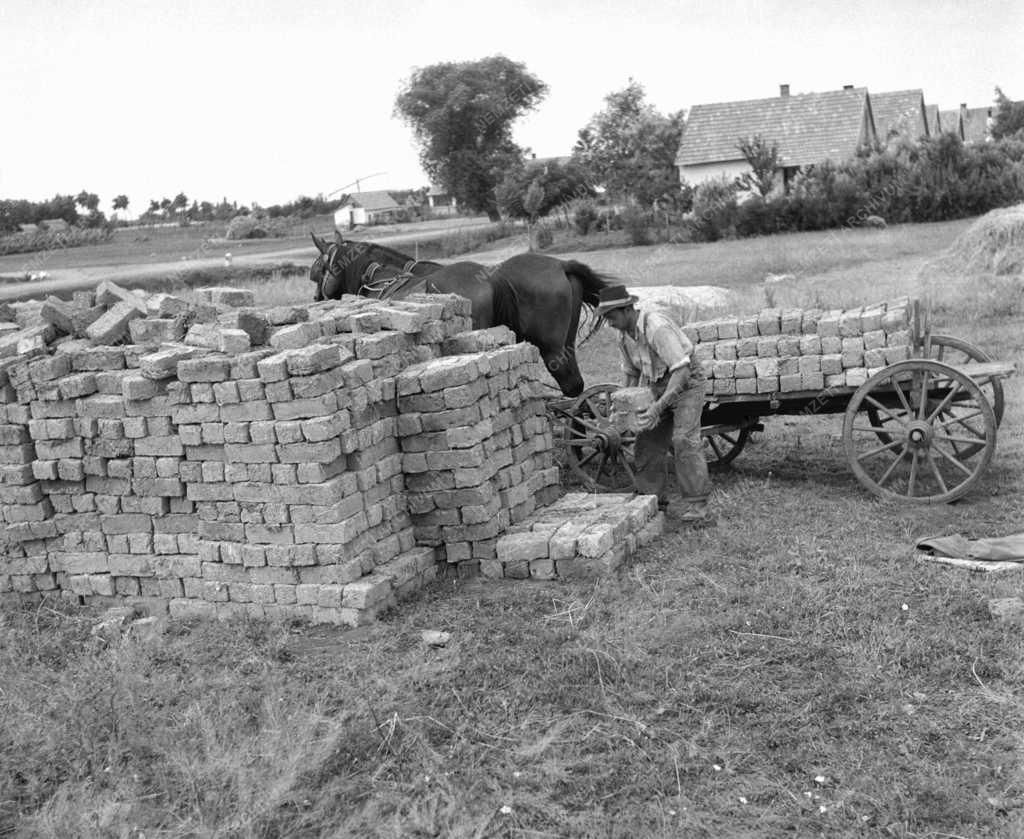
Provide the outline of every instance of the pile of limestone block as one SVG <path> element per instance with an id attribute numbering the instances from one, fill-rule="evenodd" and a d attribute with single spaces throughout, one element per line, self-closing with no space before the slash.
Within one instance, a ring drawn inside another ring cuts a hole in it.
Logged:
<path id="1" fill-rule="evenodd" d="M 684 330 L 695 346 L 695 357 L 702 361 L 707 376 L 709 397 L 751 394 L 792 393 L 802 391 L 818 392 L 827 388 L 858 387 L 882 367 L 911 357 L 910 299 L 902 298 L 857 309 L 831 311 L 769 308 L 745 318 L 730 317 L 685 325 Z"/>

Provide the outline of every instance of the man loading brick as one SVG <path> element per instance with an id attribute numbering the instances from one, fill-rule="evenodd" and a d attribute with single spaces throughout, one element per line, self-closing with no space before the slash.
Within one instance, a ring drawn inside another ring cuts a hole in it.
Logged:
<path id="1" fill-rule="evenodd" d="M 638 417 L 642 430 L 636 438 L 635 452 L 636 488 L 639 493 L 657 495 L 662 506 L 668 506 L 665 491 L 666 477 L 666 457 L 670 443 L 674 449 L 675 470 L 682 500 L 678 513 L 669 507 L 670 516 L 683 524 L 698 526 L 714 524 L 707 505 L 710 487 L 700 430 L 704 398 L 705 377 L 699 360 L 694 357 L 692 344 L 679 326 L 663 313 L 636 309 L 638 298 L 628 293 L 624 286 L 610 286 L 601 291 L 596 313 L 618 331 L 625 386 L 650 386 L 656 401 Z"/>

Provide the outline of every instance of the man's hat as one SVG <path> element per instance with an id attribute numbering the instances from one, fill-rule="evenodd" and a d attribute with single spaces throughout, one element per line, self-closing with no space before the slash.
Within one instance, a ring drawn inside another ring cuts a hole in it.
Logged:
<path id="1" fill-rule="evenodd" d="M 639 298 L 637 296 L 629 294 L 625 287 L 621 285 L 613 285 L 600 290 L 599 295 L 599 301 L 594 313 L 599 317 L 611 310 L 617 308 L 631 306 L 638 302 Z"/>

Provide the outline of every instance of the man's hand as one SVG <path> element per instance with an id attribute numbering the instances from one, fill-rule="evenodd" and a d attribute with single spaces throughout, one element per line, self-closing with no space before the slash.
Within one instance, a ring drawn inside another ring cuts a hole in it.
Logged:
<path id="1" fill-rule="evenodd" d="M 650 406 L 642 411 L 637 415 L 638 423 L 643 430 L 651 429 L 657 425 L 661 417 L 661 409 L 659 403 L 655 402 Z"/>

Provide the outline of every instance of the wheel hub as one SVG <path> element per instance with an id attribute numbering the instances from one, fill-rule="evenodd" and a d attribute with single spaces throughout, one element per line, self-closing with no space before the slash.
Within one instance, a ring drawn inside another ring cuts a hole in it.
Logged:
<path id="1" fill-rule="evenodd" d="M 914 420 L 909 423 L 907 427 L 907 441 L 913 447 L 919 449 L 925 449 L 929 447 L 934 436 L 934 432 L 930 424 L 922 420 Z"/>
<path id="2" fill-rule="evenodd" d="M 608 454 L 617 454 L 622 447 L 623 443 L 621 434 L 613 428 L 610 427 L 597 434 L 597 444 L 600 450 Z"/>

